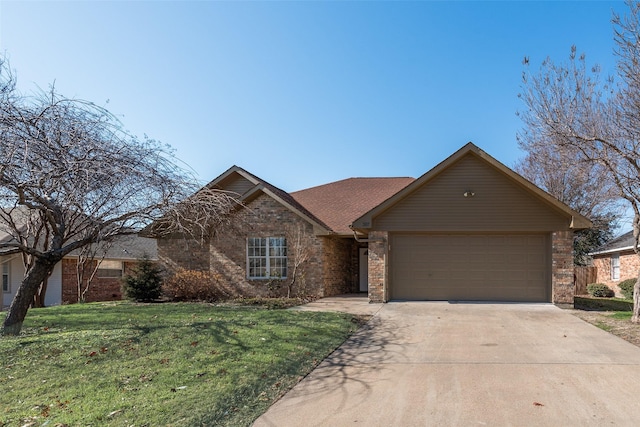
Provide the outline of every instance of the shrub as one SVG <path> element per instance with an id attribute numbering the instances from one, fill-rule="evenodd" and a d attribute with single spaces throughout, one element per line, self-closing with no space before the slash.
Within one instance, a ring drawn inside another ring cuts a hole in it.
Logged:
<path id="1" fill-rule="evenodd" d="M 591 296 L 598 297 L 612 297 L 615 295 L 614 291 L 604 284 L 600 283 L 592 283 L 587 285 L 587 291 Z"/>
<path id="2" fill-rule="evenodd" d="M 128 299 L 143 302 L 147 302 L 158 299 L 161 295 L 162 277 L 162 269 L 146 257 L 138 261 L 137 267 L 132 270 L 132 274 L 128 274 L 123 278 L 122 289 L 123 295 Z"/>
<path id="3" fill-rule="evenodd" d="M 631 278 L 633 279 L 628 279 L 621 282 L 618 285 L 625 299 L 633 299 L 633 291 L 637 278 Z"/>
<path id="4" fill-rule="evenodd" d="M 221 286 L 217 277 L 208 272 L 192 270 L 180 269 L 164 281 L 163 292 L 166 297 L 175 301 L 210 301 L 208 302 L 223 300 L 230 298 L 233 294 Z"/>

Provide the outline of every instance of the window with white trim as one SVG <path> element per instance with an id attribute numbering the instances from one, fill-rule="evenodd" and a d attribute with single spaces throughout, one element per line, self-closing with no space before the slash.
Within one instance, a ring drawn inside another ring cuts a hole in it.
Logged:
<path id="1" fill-rule="evenodd" d="M 286 278 L 287 272 L 287 253 L 286 238 L 282 237 L 268 237 L 264 238 L 256 237 L 251 237 L 247 239 L 247 275 L 249 279 L 255 279 Z"/>
<path id="2" fill-rule="evenodd" d="M 611 279 L 614 280 L 619 280 L 620 278 L 620 253 L 616 253 L 611 255 Z"/>
<path id="3" fill-rule="evenodd" d="M 96 276 L 102 278 L 121 278 L 123 275 L 123 262 L 115 260 L 102 260 L 99 264 L 97 269 Z"/>
<path id="4" fill-rule="evenodd" d="M 10 262 L 8 261 L 3 263 L 2 264 L 2 288 L 3 292 L 7 293 L 11 292 L 10 281 Z"/>

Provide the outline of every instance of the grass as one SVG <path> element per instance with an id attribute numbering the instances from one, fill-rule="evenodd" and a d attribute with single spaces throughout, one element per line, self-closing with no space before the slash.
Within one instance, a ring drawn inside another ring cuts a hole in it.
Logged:
<path id="1" fill-rule="evenodd" d="M 617 311 L 619 312 L 614 312 L 607 317 L 609 317 L 620 320 L 625 320 L 630 321 L 633 313 L 628 311 Z"/>
<path id="2" fill-rule="evenodd" d="M 121 302 L 84 304 L 30 310 L 20 337 L 0 337 L 0 426 L 24 425 L 143 426 L 249 425 L 278 398 L 359 327 L 358 320 L 347 314 L 307 312 L 231 306 L 218 307 L 205 304 L 154 304 L 142 305 Z"/>
<path id="3" fill-rule="evenodd" d="M 610 332 L 613 328 L 614 327 L 604 322 L 598 321 L 595 324 L 595 326 L 605 331 Z"/>

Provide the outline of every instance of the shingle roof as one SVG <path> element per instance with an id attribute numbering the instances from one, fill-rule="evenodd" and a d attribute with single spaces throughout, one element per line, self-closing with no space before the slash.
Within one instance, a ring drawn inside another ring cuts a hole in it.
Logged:
<path id="1" fill-rule="evenodd" d="M 356 219 L 387 199 L 412 182 L 415 178 L 407 177 L 397 177 L 393 178 L 351 178 L 294 192 L 289 195 L 338 234 L 353 234 L 349 226 Z"/>
<path id="2" fill-rule="evenodd" d="M 626 233 L 610 241 L 605 244 L 592 253 L 592 255 L 614 252 L 626 249 L 632 249 L 634 244 L 633 230 Z"/>

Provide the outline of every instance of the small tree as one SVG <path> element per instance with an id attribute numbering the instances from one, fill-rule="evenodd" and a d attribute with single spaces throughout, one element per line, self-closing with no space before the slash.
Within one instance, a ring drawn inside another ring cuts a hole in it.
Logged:
<path id="1" fill-rule="evenodd" d="M 142 302 L 149 302 L 158 299 L 162 293 L 162 269 L 159 267 L 146 256 L 138 261 L 137 266 L 133 269 L 132 274 L 127 274 L 123 279 L 122 291 L 125 297 L 131 300 Z"/>

